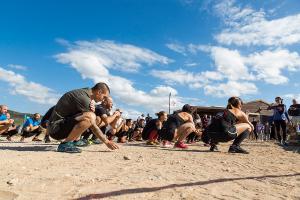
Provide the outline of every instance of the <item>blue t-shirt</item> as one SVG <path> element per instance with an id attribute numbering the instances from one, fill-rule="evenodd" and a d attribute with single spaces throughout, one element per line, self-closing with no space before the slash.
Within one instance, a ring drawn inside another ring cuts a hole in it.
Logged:
<path id="1" fill-rule="evenodd" d="M 273 111 L 273 119 L 274 121 L 281 120 L 288 120 L 289 122 L 289 118 L 286 107 L 284 104 L 280 104 L 274 108 L 273 109 L 274 113 Z"/>
<path id="2" fill-rule="evenodd" d="M 0 117 L 0 121 L 4 121 L 8 119 L 7 118 L 6 114 L 1 114 Z"/>
<path id="3" fill-rule="evenodd" d="M 25 128 L 29 126 L 29 125 L 36 126 L 40 125 L 40 121 L 37 121 L 31 118 L 28 118 L 25 122 L 23 126 L 23 128 Z"/>

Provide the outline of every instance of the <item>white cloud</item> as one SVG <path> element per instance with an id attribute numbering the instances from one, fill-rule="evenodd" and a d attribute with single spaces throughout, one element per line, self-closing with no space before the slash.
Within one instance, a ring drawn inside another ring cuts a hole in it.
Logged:
<path id="1" fill-rule="evenodd" d="M 13 68 L 19 70 L 23 70 L 23 71 L 27 70 L 27 67 L 26 66 L 13 64 L 10 64 L 6 66 L 9 66 L 7 67 Z"/>
<path id="2" fill-rule="evenodd" d="M 86 67 L 90 70 L 95 65 L 101 65 L 101 72 L 106 71 L 109 69 L 113 69 L 125 71 L 130 72 L 137 72 L 142 65 L 142 64 L 151 65 L 155 63 L 167 64 L 173 61 L 165 56 L 162 56 L 148 49 L 142 48 L 127 44 L 120 44 L 113 41 L 103 40 L 98 40 L 93 42 L 87 41 L 78 41 L 73 44 L 68 44 L 69 52 L 65 54 L 60 54 L 56 57 L 61 61 L 64 62 L 64 59 L 73 58 L 77 55 L 80 57 L 86 56 L 93 59 L 92 61 L 87 61 L 89 62 L 85 64 L 92 64 Z M 63 42 L 66 43 L 66 41 Z"/>
<path id="3" fill-rule="evenodd" d="M 283 84 L 288 82 L 288 78 L 282 74 L 287 71 L 292 72 L 300 71 L 300 55 L 296 52 L 291 52 L 285 49 L 267 50 L 255 53 L 245 56 L 241 55 L 238 50 L 232 50 L 221 47 L 211 47 L 211 52 L 210 52 L 212 59 L 215 62 L 213 71 L 204 71 L 195 73 L 180 69 L 175 71 L 161 70 L 152 70 L 150 75 L 161 79 L 170 84 L 179 84 L 188 86 L 191 88 L 204 88 L 205 93 L 209 95 L 220 97 L 226 94 L 242 95 L 255 94 L 258 90 L 254 83 L 250 82 L 260 80 L 273 85 Z M 230 86 L 232 89 L 228 92 L 226 92 L 226 88 Z M 240 86 L 236 83 L 239 82 Z"/>
<path id="4" fill-rule="evenodd" d="M 129 119 L 136 120 L 138 116 L 140 116 L 142 113 L 136 110 L 132 109 L 125 109 L 120 111 L 124 112 L 122 113 L 122 117 L 126 118 L 124 119 Z"/>
<path id="5" fill-rule="evenodd" d="M 136 89 L 131 81 L 120 76 L 112 75 L 109 70 L 112 68 L 123 68 L 127 65 L 133 69 L 138 69 L 135 67 L 140 67 L 142 62 L 148 65 L 156 63 L 161 64 L 166 64 L 172 61 L 171 60 L 147 49 L 137 47 L 132 45 L 120 44 L 110 41 L 105 41 L 99 40 L 95 42 L 79 41 L 69 47 L 67 52 L 59 54 L 55 56 L 58 62 L 65 64 L 70 64 L 70 66 L 78 71 L 84 79 L 91 79 L 94 83 L 102 81 L 108 83 L 111 89 L 113 98 L 120 100 L 122 103 L 133 106 L 140 106 L 149 110 L 155 111 L 168 108 L 168 98 L 169 92 L 176 94 L 177 92 L 175 89 L 167 86 L 158 86 L 148 93 L 144 91 Z M 183 104 L 182 100 L 174 95 L 173 100 L 177 102 L 176 106 L 179 106 Z"/>
<path id="6" fill-rule="evenodd" d="M 257 93 L 258 90 L 254 83 L 247 82 L 243 82 L 229 81 L 226 83 L 224 83 L 212 85 L 206 85 L 204 88 L 204 90 L 205 94 L 218 97 L 222 97 L 239 96 L 250 94 L 254 94 Z"/>
<path id="7" fill-rule="evenodd" d="M 201 74 L 196 74 L 186 71 L 182 69 L 180 69 L 175 71 L 163 70 L 152 70 L 151 73 L 152 76 L 159 78 L 165 81 L 169 84 L 176 84 L 176 83 L 184 85 L 187 84 L 199 83 L 202 82 L 200 75 Z"/>
<path id="8" fill-rule="evenodd" d="M 249 7 L 242 8 L 233 4 L 236 2 L 232 0 L 233 1 L 225 1 L 220 3 L 215 6 L 217 13 L 221 16 L 228 28 L 224 30 L 216 36 L 217 41 L 223 44 L 229 45 L 234 44 L 242 46 L 245 45 L 254 45 L 277 46 L 294 44 L 300 42 L 300 14 L 293 15 L 271 20 L 266 19 L 266 13 L 262 10 L 256 11 Z"/>
<path id="9" fill-rule="evenodd" d="M 210 45 L 194 44 L 190 43 L 192 44 L 187 45 L 187 49 L 189 53 L 190 51 L 190 53 L 195 54 L 199 51 L 205 52 L 209 52 L 211 51 L 211 47 Z"/>
<path id="10" fill-rule="evenodd" d="M 208 52 L 210 52 L 211 48 L 211 46 L 209 45 L 196 44 L 192 44 L 192 43 L 185 46 L 186 45 L 181 45 L 177 43 L 169 43 L 165 45 L 172 50 L 185 56 L 187 56 L 189 52 L 190 53 L 195 54 L 199 51 Z"/>
<path id="11" fill-rule="evenodd" d="M 226 48 L 218 47 L 213 47 L 211 52 L 211 56 L 215 63 L 216 70 L 230 80 L 253 80 L 254 78 L 249 72 L 247 67 L 244 62 L 244 58 L 240 55 L 239 51 L 235 50 L 230 50 Z"/>
<path id="12" fill-rule="evenodd" d="M 185 56 L 186 56 L 186 48 L 183 46 L 179 44 L 175 43 L 169 43 L 165 45 L 171 50 L 181 54 Z"/>
<path id="13" fill-rule="evenodd" d="M 31 81 L 27 81 L 25 77 L 12 71 L 8 70 L 5 69 L 0 67 L 0 80 L 6 82 L 11 86 L 11 90 L 10 90 L 12 94 L 20 95 L 24 96 L 30 100 L 30 101 L 35 102 L 41 104 L 46 104 L 53 105 L 57 102 L 59 95 L 57 94 L 51 89 L 40 84 Z"/>
<path id="14" fill-rule="evenodd" d="M 291 102 L 294 98 L 295 99 L 298 101 L 299 104 L 300 100 L 300 94 L 285 94 L 287 95 L 283 95 L 283 97 L 289 99 Z"/>
<path id="15" fill-rule="evenodd" d="M 220 72 L 216 71 L 205 71 L 197 74 L 183 70 L 171 71 L 163 71 L 153 70 L 151 74 L 156 77 L 161 79 L 170 84 L 179 84 L 183 85 L 188 86 L 195 89 L 200 88 L 204 89 L 205 94 L 212 96 L 219 97 L 237 96 L 257 93 L 258 90 L 254 83 L 248 82 L 243 81 L 231 80 L 227 77 L 228 81 L 225 83 L 218 83 L 225 78 Z"/>
<path id="16" fill-rule="evenodd" d="M 184 66 L 190 67 L 194 67 L 200 64 L 193 62 L 189 62 L 191 63 L 185 63 Z"/>
<path id="17" fill-rule="evenodd" d="M 181 69 L 175 71 L 163 70 L 153 70 L 151 71 L 151 75 L 165 81 L 168 84 L 178 84 L 187 86 L 193 89 L 203 88 L 206 85 L 212 83 L 211 81 L 223 80 L 223 76 L 221 73 L 214 71 L 205 71 L 198 73 L 189 72 L 185 70 Z"/>
<path id="18" fill-rule="evenodd" d="M 276 49 L 278 50 L 271 51 L 267 50 L 259 53 L 255 53 L 250 55 L 245 59 L 245 63 L 249 64 L 257 73 L 257 78 L 262 79 L 266 82 L 272 84 L 282 84 L 288 82 L 288 78 L 281 74 L 283 70 L 292 71 L 300 71 L 300 55 L 296 52 L 290 52 L 285 49 Z"/>
<path id="19" fill-rule="evenodd" d="M 151 90 L 150 93 L 154 95 L 161 96 L 167 96 L 165 95 L 170 93 L 173 95 L 177 95 L 178 93 L 174 88 L 167 86 L 157 86 L 157 87 Z"/>
<path id="20" fill-rule="evenodd" d="M 208 80 L 220 80 L 224 79 L 224 74 L 223 76 L 220 72 L 216 71 L 205 71 L 201 73 L 203 78 L 207 79 Z"/>
<path id="21" fill-rule="evenodd" d="M 241 55 L 239 51 L 235 50 L 231 50 L 226 48 L 220 47 L 212 47 L 211 55 L 215 63 L 216 71 L 221 74 L 229 80 L 233 81 L 242 80 L 252 81 L 257 80 L 262 80 L 267 83 L 275 85 L 287 83 L 289 78 L 283 75 L 284 70 L 292 72 L 300 71 L 300 55 L 296 52 L 291 52 L 285 49 L 267 50 L 261 52 L 257 52 L 246 56 Z"/>

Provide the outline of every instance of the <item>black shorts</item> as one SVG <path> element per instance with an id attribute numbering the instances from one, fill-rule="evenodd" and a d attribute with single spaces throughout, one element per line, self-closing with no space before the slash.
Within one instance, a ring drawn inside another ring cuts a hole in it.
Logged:
<path id="1" fill-rule="evenodd" d="M 167 125 L 162 127 L 164 128 L 162 128 L 159 135 L 162 140 L 172 141 L 174 138 L 175 132 L 177 128 L 176 124 L 174 123 L 167 123 L 169 124 L 165 124 Z"/>
<path id="2" fill-rule="evenodd" d="M 126 131 L 121 131 L 115 134 L 115 136 L 119 138 L 120 138 L 124 137 L 128 135 L 128 132 Z"/>
<path id="3" fill-rule="evenodd" d="M 208 134 L 212 141 L 213 142 L 217 143 L 218 142 L 228 142 L 236 138 L 237 136 L 236 128 L 233 126 L 221 131 L 211 131 L 213 132 L 208 131 Z"/>
<path id="4" fill-rule="evenodd" d="M 148 140 L 150 136 L 150 135 L 153 131 L 157 131 L 155 132 L 159 135 L 160 134 L 160 130 L 157 130 L 157 128 L 150 128 L 152 129 L 144 130 L 143 129 L 142 136 L 143 141 L 144 140 Z"/>
<path id="5" fill-rule="evenodd" d="M 67 138 L 74 127 L 78 122 L 75 118 L 78 116 L 72 116 L 74 117 L 70 117 L 55 121 L 50 123 L 49 127 L 48 128 L 49 134 L 53 139 L 60 140 Z"/>

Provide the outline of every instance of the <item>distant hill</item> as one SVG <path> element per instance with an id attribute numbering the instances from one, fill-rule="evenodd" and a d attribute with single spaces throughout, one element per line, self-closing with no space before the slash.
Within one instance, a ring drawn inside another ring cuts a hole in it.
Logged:
<path id="1" fill-rule="evenodd" d="M 26 116 L 30 116 L 30 117 L 34 114 L 26 113 L 22 113 L 10 110 L 9 111 L 9 112 L 11 116 L 11 118 L 15 120 L 15 124 L 17 125 L 21 125 L 24 121 L 25 114 Z"/>

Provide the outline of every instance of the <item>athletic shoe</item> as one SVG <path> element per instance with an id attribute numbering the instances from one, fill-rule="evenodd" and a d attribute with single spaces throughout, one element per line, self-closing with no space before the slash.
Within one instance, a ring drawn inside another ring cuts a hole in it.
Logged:
<path id="1" fill-rule="evenodd" d="M 98 145 L 96 144 L 101 144 L 101 143 L 100 139 L 91 139 L 91 141 L 92 143 Z"/>
<path id="2" fill-rule="evenodd" d="M 36 137 L 35 137 L 31 140 L 37 142 L 41 142 L 43 140 L 41 140 Z"/>
<path id="3" fill-rule="evenodd" d="M 173 145 L 168 141 L 163 141 L 162 143 L 162 147 L 165 148 L 171 148 Z"/>
<path id="4" fill-rule="evenodd" d="M 236 153 L 249 154 L 249 152 L 247 152 L 247 151 L 243 149 L 239 146 L 232 145 L 232 147 L 231 145 L 228 151 L 230 153 Z"/>
<path id="5" fill-rule="evenodd" d="M 152 145 L 150 146 L 157 145 L 152 141 L 147 141 L 146 145 Z"/>
<path id="6" fill-rule="evenodd" d="M 154 142 L 155 145 L 159 145 L 161 143 L 157 141 L 154 141 Z"/>
<path id="7" fill-rule="evenodd" d="M 26 137 L 21 137 L 20 142 L 24 142 L 25 138 Z"/>
<path id="8" fill-rule="evenodd" d="M 219 151 L 217 145 L 212 144 L 210 148 L 210 151 L 215 152 L 215 151 Z"/>
<path id="9" fill-rule="evenodd" d="M 77 140 L 79 141 L 75 141 L 73 142 L 74 146 L 83 147 L 89 146 L 88 145 L 88 143 L 82 140 Z"/>
<path id="10" fill-rule="evenodd" d="M 93 143 L 91 139 L 81 139 L 82 141 L 89 145 L 92 145 Z"/>
<path id="11" fill-rule="evenodd" d="M 73 153 L 81 153 L 82 151 L 82 150 L 74 146 L 74 142 L 67 142 L 63 143 L 60 143 L 57 149 L 58 152 Z"/>
<path id="12" fill-rule="evenodd" d="M 177 142 L 174 144 L 174 148 L 188 149 L 187 148 L 189 147 L 185 144 L 184 143 L 183 141 L 179 141 L 181 142 Z"/>
<path id="13" fill-rule="evenodd" d="M 45 144 L 46 143 L 50 143 L 51 141 L 49 135 L 46 135 L 44 139 Z"/>
<path id="14" fill-rule="evenodd" d="M 281 145 L 284 146 L 288 146 L 288 143 L 287 142 L 282 140 Z"/>

